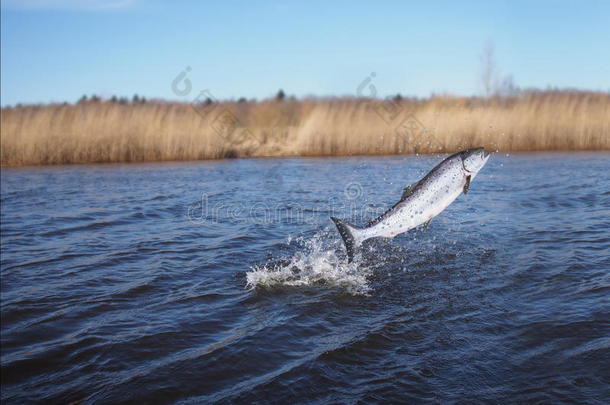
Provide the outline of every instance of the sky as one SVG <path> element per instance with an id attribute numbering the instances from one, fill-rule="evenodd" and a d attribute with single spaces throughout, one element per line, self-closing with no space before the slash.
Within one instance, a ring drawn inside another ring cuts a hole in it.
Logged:
<path id="1" fill-rule="evenodd" d="M 288 95 L 311 96 L 402 95 L 424 97 L 434 94 L 476 95 L 482 93 L 480 57 L 486 44 L 493 44 L 496 63 L 501 76 L 511 75 L 518 87 L 552 87 L 610 91 L 610 1 L 575 1 L 570 0 L 504 1 L 257 1 L 63 0 L 1 0 L 1 104 L 63 102 L 74 102 L 84 94 L 104 97 L 141 95 L 150 98 L 191 101 L 204 91 L 216 99 L 271 98 L 281 87 Z"/>

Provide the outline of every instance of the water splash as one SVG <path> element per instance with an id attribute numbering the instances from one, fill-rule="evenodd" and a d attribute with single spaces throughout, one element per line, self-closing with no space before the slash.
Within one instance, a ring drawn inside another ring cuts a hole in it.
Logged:
<path id="1" fill-rule="evenodd" d="M 329 240 L 327 233 L 318 233 L 310 239 L 298 238 L 294 240 L 299 246 L 299 250 L 290 258 L 254 267 L 246 273 L 246 287 L 251 289 L 260 288 L 267 288 L 281 286 L 301 286 L 324 285 L 341 288 L 351 294 L 358 295 L 367 295 L 371 288 L 368 283 L 368 278 L 370 270 L 359 262 L 358 257 L 353 263 L 347 263 L 344 257 L 337 255 L 339 240 Z"/>

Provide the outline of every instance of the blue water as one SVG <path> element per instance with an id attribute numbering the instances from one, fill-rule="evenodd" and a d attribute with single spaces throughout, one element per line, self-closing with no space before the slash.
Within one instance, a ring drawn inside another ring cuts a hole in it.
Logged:
<path id="1" fill-rule="evenodd" d="M 608 153 L 550 154 L 495 154 L 464 194 L 432 222 L 427 231 L 416 229 L 393 240 L 368 242 L 358 263 L 347 265 L 341 240 L 328 217 L 334 215 L 362 224 L 397 201 L 403 188 L 426 174 L 443 156 L 367 157 L 324 159 L 253 159 L 201 162 L 2 169 L 1 190 L 1 398 L 3 403 L 370 403 L 424 402 L 443 403 L 608 403 L 610 393 L 610 157 Z"/>

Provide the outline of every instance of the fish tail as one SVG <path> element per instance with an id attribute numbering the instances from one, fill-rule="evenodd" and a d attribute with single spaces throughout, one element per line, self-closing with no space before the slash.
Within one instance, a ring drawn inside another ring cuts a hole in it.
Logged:
<path id="1" fill-rule="evenodd" d="M 340 219 L 333 217 L 329 218 L 334 222 L 343 240 L 346 250 L 348 258 L 348 263 L 352 262 L 354 257 L 356 248 L 360 245 L 362 241 L 359 237 L 360 228 L 350 224 Z"/>

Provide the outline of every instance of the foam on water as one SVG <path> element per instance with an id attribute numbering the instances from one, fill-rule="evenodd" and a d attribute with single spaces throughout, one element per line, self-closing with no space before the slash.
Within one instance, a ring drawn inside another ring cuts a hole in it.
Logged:
<path id="1" fill-rule="evenodd" d="M 307 240 L 299 237 L 296 241 L 300 249 L 290 258 L 253 267 L 246 274 L 246 287 L 251 289 L 260 288 L 267 288 L 281 286 L 301 286 L 326 285 L 341 288 L 354 295 L 366 295 L 370 290 L 367 277 L 370 273 L 369 269 L 362 265 L 357 258 L 354 262 L 348 264 L 345 258 L 337 255 L 338 244 L 330 243 L 328 238 L 322 232 Z"/>

